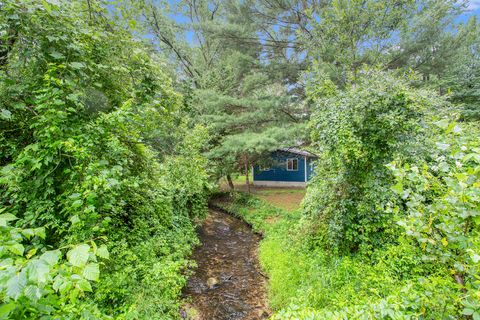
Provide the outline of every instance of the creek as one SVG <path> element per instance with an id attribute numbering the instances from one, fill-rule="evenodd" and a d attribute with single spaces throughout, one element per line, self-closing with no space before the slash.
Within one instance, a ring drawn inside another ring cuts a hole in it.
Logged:
<path id="1" fill-rule="evenodd" d="M 257 257 L 258 242 L 262 239 L 259 235 L 255 234 L 246 223 L 230 215 L 220 211 L 211 209 L 204 223 L 198 230 L 201 246 L 197 247 L 192 257 L 197 263 L 198 267 L 190 278 L 184 292 L 186 299 L 189 303 L 190 310 L 195 310 L 190 318 L 196 320 L 258 320 L 268 318 L 269 312 L 266 302 L 266 280 L 261 271 Z"/>

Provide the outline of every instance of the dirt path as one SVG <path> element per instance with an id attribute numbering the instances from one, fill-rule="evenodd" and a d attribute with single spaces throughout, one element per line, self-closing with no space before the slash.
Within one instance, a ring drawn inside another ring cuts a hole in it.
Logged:
<path id="1" fill-rule="evenodd" d="M 249 320 L 264 319 L 268 318 L 266 303 L 266 293 L 265 286 L 266 282 L 260 271 L 257 258 L 257 246 L 260 239 L 245 223 L 227 214 L 212 209 L 198 234 L 203 244 L 194 251 L 193 259 L 197 260 L 198 267 L 195 274 L 190 278 L 185 291 L 186 298 L 191 301 L 184 313 L 184 317 L 197 320 L 233 320 L 240 319 Z"/>

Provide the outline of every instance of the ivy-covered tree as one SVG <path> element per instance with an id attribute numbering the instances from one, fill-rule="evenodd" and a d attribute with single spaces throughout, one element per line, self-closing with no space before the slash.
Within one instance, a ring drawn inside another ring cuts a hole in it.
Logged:
<path id="1" fill-rule="evenodd" d="M 320 156 L 314 177 L 310 185 L 304 202 L 306 217 L 319 240 L 319 244 L 330 250 L 343 253 L 354 252 L 361 250 L 366 253 L 391 241 L 395 241 L 395 234 L 396 225 L 391 213 L 384 207 L 392 195 L 390 188 L 393 178 L 385 166 L 400 154 L 407 157 L 422 150 L 415 143 L 421 130 L 420 124 L 425 113 L 434 106 L 443 106 L 441 100 L 435 100 L 433 92 L 415 90 L 404 81 L 390 73 L 366 70 L 356 75 L 356 80 L 344 90 L 340 90 L 329 79 L 319 85 L 313 85 L 309 92 L 314 101 L 314 110 L 310 125 L 315 149 Z"/>

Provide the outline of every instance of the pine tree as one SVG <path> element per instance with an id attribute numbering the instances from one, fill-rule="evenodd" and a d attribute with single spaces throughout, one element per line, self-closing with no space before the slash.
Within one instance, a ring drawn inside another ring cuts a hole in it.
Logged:
<path id="1" fill-rule="evenodd" d="M 264 46 L 256 34 L 258 26 L 248 23 L 244 8 L 240 2 L 232 1 L 219 2 L 203 1 L 185 1 L 170 9 L 149 1 L 144 1 L 135 5 L 143 18 L 146 32 L 153 34 L 159 47 L 169 54 L 183 74 L 178 79 L 187 90 L 187 109 L 193 114 L 196 121 L 209 127 L 211 137 L 208 155 L 216 165 L 215 170 L 218 177 L 225 176 L 231 182 L 230 174 L 243 167 L 248 177 L 248 167 L 268 152 L 279 147 L 295 143 L 302 140 L 304 121 L 308 114 L 308 110 L 289 84 L 284 74 L 271 72 L 275 67 L 275 60 L 273 56 L 266 56 L 263 50 Z M 177 17 L 176 21 L 168 16 L 172 14 Z"/>

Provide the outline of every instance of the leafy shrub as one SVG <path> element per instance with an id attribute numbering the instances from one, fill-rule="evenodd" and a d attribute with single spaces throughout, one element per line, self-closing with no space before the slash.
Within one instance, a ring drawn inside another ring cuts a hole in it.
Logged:
<path id="1" fill-rule="evenodd" d="M 320 157 L 315 175 L 310 184 L 304 204 L 306 221 L 305 225 L 312 229 L 316 239 L 314 246 L 320 245 L 329 250 L 342 253 L 348 253 L 360 250 L 368 252 L 385 244 L 394 241 L 397 228 L 385 206 L 392 195 L 390 188 L 393 179 L 385 165 L 394 159 L 397 154 L 408 154 L 413 152 L 417 134 L 421 129 L 420 123 L 424 112 L 436 102 L 430 97 L 431 93 L 419 91 L 408 86 L 406 82 L 389 73 L 373 71 L 365 71 L 358 81 L 344 90 L 337 89 L 331 82 L 327 81 L 323 84 L 318 84 L 319 88 L 311 89 L 315 106 L 310 122 L 313 143 Z M 322 96 L 316 96 L 320 89 Z"/>
<path id="2" fill-rule="evenodd" d="M 450 271 L 458 284 L 465 292 L 463 299 L 465 305 L 464 314 L 480 318 L 479 274 L 480 258 L 480 235 L 479 231 L 480 215 L 480 147 L 478 139 L 478 130 L 471 128 L 464 133 L 461 126 L 455 123 L 449 125 L 445 120 L 438 123 L 448 131 L 437 144 L 437 150 L 433 150 L 429 158 L 425 161 L 413 164 L 406 163 L 402 165 L 394 162 L 389 166 L 397 179 L 397 183 L 393 188 L 400 198 L 394 211 L 404 210 L 407 215 L 398 222 L 404 227 L 406 235 L 421 249 L 422 259 L 443 265 L 446 269 Z"/>
<path id="3" fill-rule="evenodd" d="M 35 319 L 40 318 L 52 318 L 75 319 L 79 317 L 87 317 L 91 319 L 103 317 L 96 307 L 84 301 L 79 302 L 80 298 L 93 289 L 91 283 L 99 280 L 100 267 L 96 257 L 108 259 L 109 255 L 108 251 L 104 245 L 99 247 L 92 241 L 88 244 L 82 244 L 70 247 L 64 261 L 64 252 L 68 248 L 52 250 L 47 250 L 41 240 L 45 239 L 45 228 L 24 229 L 13 227 L 9 223 L 18 219 L 9 213 L 0 214 L 0 232 L 1 242 L 0 257 L 1 261 L 0 278 L 0 294 L 4 303 L 0 308 L 0 317 L 5 318 L 12 318 L 16 319 L 25 318 Z"/>

